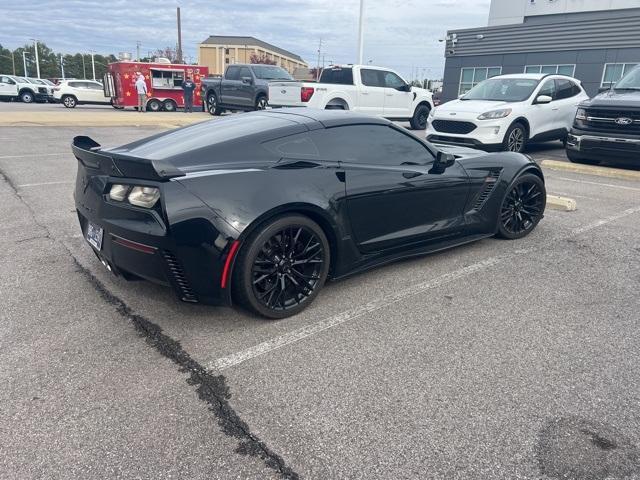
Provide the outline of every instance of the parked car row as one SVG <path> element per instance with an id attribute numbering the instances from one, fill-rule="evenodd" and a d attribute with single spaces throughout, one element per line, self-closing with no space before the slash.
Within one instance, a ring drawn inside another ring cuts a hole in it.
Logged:
<path id="1" fill-rule="evenodd" d="M 47 80 L 17 76 L 14 75 L 0 74 L 0 100 L 19 100 L 25 103 L 42 102 L 49 102 L 53 100 L 53 84 Z"/>

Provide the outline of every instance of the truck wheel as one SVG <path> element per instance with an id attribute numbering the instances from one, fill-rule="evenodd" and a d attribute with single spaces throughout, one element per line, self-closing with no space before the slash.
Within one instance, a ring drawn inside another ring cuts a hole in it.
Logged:
<path id="1" fill-rule="evenodd" d="M 165 100 L 163 103 L 164 110 L 168 112 L 175 112 L 177 108 L 177 107 L 176 103 L 172 100 Z"/>
<path id="2" fill-rule="evenodd" d="M 66 95 L 62 97 L 62 101 L 63 105 L 67 108 L 75 108 L 77 104 L 77 100 L 74 96 L 70 95 Z"/>
<path id="3" fill-rule="evenodd" d="M 151 111 L 152 112 L 157 112 L 161 111 L 162 107 L 162 106 L 161 102 L 156 99 L 152 99 L 148 101 L 147 106 L 147 110 Z"/>
<path id="4" fill-rule="evenodd" d="M 431 109 L 426 105 L 422 104 L 417 106 L 413 116 L 410 120 L 410 125 L 413 130 L 422 130 L 426 129 L 429 115 Z"/>
<path id="5" fill-rule="evenodd" d="M 33 93 L 27 90 L 28 91 L 23 91 L 20 95 L 20 100 L 24 103 L 30 103 L 34 102 L 34 97 Z"/>
<path id="6" fill-rule="evenodd" d="M 221 115 L 221 114 L 223 110 L 217 106 L 218 104 L 216 95 L 212 93 L 207 96 L 207 110 L 211 115 L 215 115 L 217 116 Z"/>
<path id="7" fill-rule="evenodd" d="M 261 95 L 257 98 L 255 106 L 255 110 L 264 110 L 266 109 L 268 105 L 268 101 L 266 96 L 262 95 Z"/>

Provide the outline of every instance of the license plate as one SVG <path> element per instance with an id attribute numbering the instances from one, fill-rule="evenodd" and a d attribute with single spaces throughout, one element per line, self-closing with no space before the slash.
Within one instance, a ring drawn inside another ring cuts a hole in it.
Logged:
<path id="1" fill-rule="evenodd" d="M 89 222 L 87 228 L 86 239 L 90 245 L 91 245 L 99 251 L 101 250 L 103 238 L 103 228 L 100 227 Z"/>

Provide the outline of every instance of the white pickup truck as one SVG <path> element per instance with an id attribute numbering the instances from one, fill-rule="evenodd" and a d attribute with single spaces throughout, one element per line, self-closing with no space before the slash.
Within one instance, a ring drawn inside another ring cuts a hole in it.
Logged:
<path id="1" fill-rule="evenodd" d="M 323 109 L 337 109 L 352 110 L 368 114 L 384 117 L 391 120 L 410 121 L 412 129 L 425 129 L 430 111 L 434 108 L 431 92 L 424 89 L 413 87 L 393 70 L 366 65 L 343 65 L 324 69 L 318 82 L 275 81 L 269 84 L 269 104 L 272 108 L 285 107 L 305 107 Z"/>

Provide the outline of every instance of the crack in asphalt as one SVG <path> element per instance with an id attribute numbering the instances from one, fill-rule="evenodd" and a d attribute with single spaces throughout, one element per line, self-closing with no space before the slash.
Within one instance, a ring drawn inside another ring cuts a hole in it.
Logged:
<path id="1" fill-rule="evenodd" d="M 236 450 L 237 454 L 257 457 L 263 460 L 266 466 L 276 471 L 283 479 L 298 480 L 301 476 L 287 465 L 283 458 L 272 450 L 252 432 L 248 424 L 241 419 L 230 404 L 231 393 L 224 376 L 211 374 L 186 351 L 178 341 L 163 333 L 162 328 L 143 316 L 135 313 L 123 300 L 108 290 L 103 283 L 81 264 L 68 246 L 60 240 L 53 237 L 48 227 L 38 221 L 34 210 L 22 196 L 10 178 L 0 168 L 0 176 L 9 186 L 20 201 L 28 209 L 35 224 L 47 233 L 44 237 L 54 241 L 65 249 L 76 266 L 78 273 L 82 274 L 95 289 L 106 303 L 114 307 L 117 313 L 132 323 L 136 332 L 144 338 L 147 344 L 154 348 L 157 352 L 177 365 L 181 373 L 189 373 L 187 384 L 195 386 L 198 398 L 207 404 L 210 410 L 216 417 L 223 433 L 240 441 Z"/>

